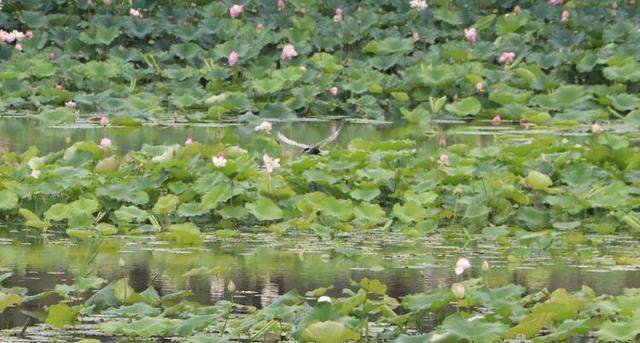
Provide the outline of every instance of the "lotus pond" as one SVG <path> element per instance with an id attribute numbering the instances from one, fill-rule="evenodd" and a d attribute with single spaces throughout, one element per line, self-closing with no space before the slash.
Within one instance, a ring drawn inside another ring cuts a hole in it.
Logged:
<path id="1" fill-rule="evenodd" d="M 640 6 L 633 0 L 490 0 L 242 1 L 0 0 L 0 342 L 320 342 L 553 342 L 638 341 L 640 334 L 640 78 Z"/>

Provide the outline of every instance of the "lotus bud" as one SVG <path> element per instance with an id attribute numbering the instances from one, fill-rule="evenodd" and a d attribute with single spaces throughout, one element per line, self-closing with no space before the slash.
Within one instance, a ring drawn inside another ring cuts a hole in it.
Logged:
<path id="1" fill-rule="evenodd" d="M 453 293 L 457 298 L 461 299 L 465 297 L 465 288 L 463 283 L 454 283 L 451 288 L 451 289 Z"/>
<path id="2" fill-rule="evenodd" d="M 232 293 L 235 293 L 236 289 L 236 286 L 232 279 L 230 280 L 227 285 L 227 290 Z"/>

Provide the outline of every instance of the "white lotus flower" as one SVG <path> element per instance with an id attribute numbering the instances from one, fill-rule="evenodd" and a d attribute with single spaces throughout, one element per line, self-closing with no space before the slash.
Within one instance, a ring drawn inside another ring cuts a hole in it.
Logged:
<path id="1" fill-rule="evenodd" d="M 41 171 L 36 169 L 34 169 L 30 174 L 31 177 L 35 179 L 38 179 L 40 177 L 41 173 Z"/>
<path id="2" fill-rule="evenodd" d="M 428 6 L 427 2 L 424 0 L 414 0 L 410 1 L 410 7 L 420 11 L 424 10 L 429 7 Z"/>
<path id="3" fill-rule="evenodd" d="M 32 157 L 27 163 L 28 165 L 32 170 L 36 170 L 40 167 L 44 165 L 45 159 L 44 157 Z"/>
<path id="4" fill-rule="evenodd" d="M 212 162 L 216 168 L 223 168 L 226 166 L 227 160 L 224 156 L 225 155 L 220 155 L 212 158 Z"/>
<path id="5" fill-rule="evenodd" d="M 280 159 L 278 158 L 272 158 L 266 154 L 264 154 L 263 157 L 263 161 L 265 165 L 266 169 L 268 173 L 272 173 L 273 171 L 274 170 L 280 168 Z"/>
<path id="6" fill-rule="evenodd" d="M 464 271 L 465 270 L 471 267 L 471 265 L 468 259 L 464 257 L 461 257 L 457 262 L 454 271 L 456 275 L 461 275 Z"/>
<path id="7" fill-rule="evenodd" d="M 264 121 L 253 129 L 256 132 L 267 132 L 267 133 L 271 132 L 272 126 L 272 124 L 271 123 L 267 121 Z"/>
<path id="8" fill-rule="evenodd" d="M 317 302 L 320 303 L 331 303 L 331 298 L 328 296 L 322 296 L 318 298 Z"/>

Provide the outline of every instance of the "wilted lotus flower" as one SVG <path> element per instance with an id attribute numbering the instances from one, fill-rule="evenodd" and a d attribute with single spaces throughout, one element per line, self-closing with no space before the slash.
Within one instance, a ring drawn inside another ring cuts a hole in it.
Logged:
<path id="1" fill-rule="evenodd" d="M 448 155 L 442 153 L 439 159 L 438 163 L 442 165 L 449 165 L 449 159 Z"/>
<path id="2" fill-rule="evenodd" d="M 564 22 L 568 21 L 570 16 L 570 15 L 569 11 L 565 9 L 566 10 L 563 10 L 561 17 L 561 21 Z"/>
<path id="3" fill-rule="evenodd" d="M 559 5 L 563 3 L 563 0 L 549 0 L 549 2 L 548 0 L 549 4 L 553 5 L 556 6 L 554 5 Z"/>
<path id="4" fill-rule="evenodd" d="M 481 269 L 483 272 L 487 272 L 488 271 L 490 267 L 489 268 L 489 264 L 487 260 L 483 260 L 481 267 Z"/>
<path id="5" fill-rule="evenodd" d="M 254 129 L 255 132 L 265 132 L 270 133 L 272 128 L 272 124 L 271 123 L 267 121 L 263 121 L 261 124 L 257 125 Z"/>
<path id="6" fill-rule="evenodd" d="M 410 8 L 413 8 L 419 11 L 425 10 L 428 6 L 427 2 L 424 0 L 411 0 L 410 3 Z"/>
<path id="7" fill-rule="evenodd" d="M 104 149 L 107 149 L 111 147 L 112 143 L 112 141 L 108 138 L 102 138 L 100 142 L 100 147 Z"/>
<path id="8" fill-rule="evenodd" d="M 273 172 L 273 170 L 280 168 L 280 159 L 278 158 L 272 158 L 266 154 L 264 154 L 263 157 L 263 161 L 265 165 L 266 169 L 269 174 Z"/>
<path id="9" fill-rule="evenodd" d="M 516 55 L 515 54 L 514 52 L 503 52 L 498 59 L 498 63 L 501 64 L 508 64 L 506 65 L 513 63 L 514 60 Z"/>
<path id="10" fill-rule="evenodd" d="M 341 22 L 343 19 L 342 14 L 342 10 L 339 6 L 337 9 L 336 7 L 334 18 L 333 16 L 333 21 L 337 23 L 337 22 Z"/>
<path id="11" fill-rule="evenodd" d="M 141 11 L 137 9 L 133 8 L 132 7 L 129 11 L 129 14 L 133 17 L 138 18 L 142 18 L 143 16 Z"/>
<path id="12" fill-rule="evenodd" d="M 72 100 L 70 100 L 66 102 L 65 105 L 68 108 L 76 108 L 77 104 Z"/>
<path id="13" fill-rule="evenodd" d="M 56 90 L 60 90 L 62 89 L 62 85 L 60 83 L 56 83 L 58 84 L 55 84 L 54 89 Z"/>
<path id="14" fill-rule="evenodd" d="M 49 55 L 51 63 L 52 62 L 54 62 L 56 58 L 56 54 L 55 52 L 51 52 Z"/>
<path id="15" fill-rule="evenodd" d="M 446 144 L 446 139 L 443 137 L 442 136 L 439 140 L 439 147 L 441 148 L 445 148 L 447 143 Z"/>
<path id="16" fill-rule="evenodd" d="M 28 39 L 32 39 L 34 37 L 34 33 L 30 30 L 29 30 L 25 33 L 25 37 Z"/>
<path id="17" fill-rule="evenodd" d="M 322 296 L 318 298 L 317 302 L 320 303 L 331 303 L 331 298 L 328 296 Z"/>
<path id="18" fill-rule="evenodd" d="M 106 115 L 102 115 L 100 119 L 100 124 L 104 126 L 108 125 L 109 124 L 109 120 L 107 116 Z"/>
<path id="19" fill-rule="evenodd" d="M 472 28 L 464 29 L 464 33 L 467 40 L 471 43 L 475 43 L 477 38 L 477 31 L 475 27 L 470 27 Z"/>
<path id="20" fill-rule="evenodd" d="M 480 93 L 481 92 L 483 92 L 484 88 L 484 84 L 481 82 L 477 82 L 475 88 L 476 86 L 476 91 Z"/>
<path id="21" fill-rule="evenodd" d="M 226 165 L 227 161 L 225 157 L 224 152 L 220 152 L 218 155 L 218 156 L 212 158 L 212 162 L 216 168 L 224 168 Z"/>
<path id="22" fill-rule="evenodd" d="M 279 11 L 283 11 L 285 7 L 285 1 L 283 0 L 277 0 L 277 6 Z"/>
<path id="23" fill-rule="evenodd" d="M 231 18 L 237 18 L 242 13 L 243 7 L 242 5 L 235 4 L 230 7 L 229 12 Z"/>
<path id="24" fill-rule="evenodd" d="M 598 123 L 594 123 L 591 125 L 591 129 L 592 133 L 596 134 L 600 134 L 604 132 L 604 131 L 603 127 L 599 124 Z"/>
<path id="25" fill-rule="evenodd" d="M 259 31 L 262 31 L 264 28 L 264 24 L 262 22 L 258 22 L 256 25 L 256 29 Z"/>
<path id="26" fill-rule="evenodd" d="M 232 51 L 229 55 L 228 60 L 228 65 L 231 67 L 235 66 L 237 64 L 238 60 L 238 55 L 236 51 Z"/>
<path id="27" fill-rule="evenodd" d="M 283 50 L 281 54 L 281 59 L 290 60 L 297 56 L 298 55 L 293 45 L 291 44 L 286 44 L 283 48 Z"/>
<path id="28" fill-rule="evenodd" d="M 461 257 L 456 263 L 456 268 L 455 266 L 454 271 L 456 275 L 460 275 L 467 269 L 471 267 L 471 265 L 468 259 L 464 257 Z"/>
<path id="29" fill-rule="evenodd" d="M 500 125 L 502 122 L 500 115 L 495 115 L 492 120 L 492 124 L 495 125 Z"/>
<path id="30" fill-rule="evenodd" d="M 336 86 L 330 88 L 330 92 L 334 97 L 337 96 L 338 96 L 338 91 L 339 93 L 338 87 L 334 87 Z"/>
<path id="31" fill-rule="evenodd" d="M 40 177 L 41 173 L 41 171 L 36 169 L 35 169 L 31 171 L 30 176 L 35 179 L 38 179 Z"/>
<path id="32" fill-rule="evenodd" d="M 465 297 L 465 288 L 463 283 L 454 283 L 451 288 L 451 289 L 453 293 L 457 298 L 461 299 Z"/>
<path id="33" fill-rule="evenodd" d="M 189 145 L 193 144 L 193 141 L 191 137 L 187 138 L 187 139 L 184 144 L 185 146 L 189 146 Z"/>

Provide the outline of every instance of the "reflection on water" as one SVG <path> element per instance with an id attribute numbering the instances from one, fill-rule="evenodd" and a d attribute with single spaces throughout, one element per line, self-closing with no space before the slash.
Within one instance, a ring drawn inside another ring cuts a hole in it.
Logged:
<path id="1" fill-rule="evenodd" d="M 451 267 L 455 264 L 455 256 L 443 258 L 441 251 L 420 255 L 419 259 L 400 262 L 382 248 L 376 253 L 346 257 L 329 250 L 303 254 L 279 248 L 260 246 L 238 248 L 214 244 L 205 249 L 174 251 L 170 249 L 153 249 L 149 247 L 128 245 L 121 249 L 106 249 L 100 252 L 93 264 L 99 277 L 112 281 L 123 276 L 117 260 L 122 256 L 126 262 L 126 273 L 134 290 L 141 291 L 152 284 L 162 295 L 186 289 L 193 291 L 192 299 L 206 305 L 230 297 L 225 287 L 230 279 L 238 286 L 234 301 L 260 308 L 269 303 L 280 294 L 296 288 L 301 293 L 320 287 L 335 286 L 329 293 L 335 296 L 350 285 L 350 280 L 359 280 L 364 277 L 379 279 L 388 285 L 389 295 L 395 297 L 447 287 L 456 279 Z M 75 275 L 85 274 L 88 270 L 87 261 L 90 249 L 85 245 L 72 245 L 67 242 L 63 244 L 30 245 L 17 243 L 0 245 L 0 272 L 12 271 L 14 275 L 3 283 L 5 287 L 20 286 L 29 288 L 29 294 L 35 294 L 51 288 L 58 283 L 72 283 Z M 623 288 L 640 287 L 640 270 L 621 270 L 599 271 L 571 266 L 563 262 L 514 266 L 508 266 L 492 260 L 493 269 L 488 273 L 492 284 L 496 286 L 514 282 L 522 285 L 531 292 L 546 288 L 552 289 L 563 288 L 575 290 L 586 284 L 598 293 L 618 294 Z M 9 309 L 0 316 L 0 329 L 23 325 L 28 318 L 16 309 Z M 203 267 L 227 271 L 220 274 L 184 276 L 187 271 Z M 28 304 L 26 310 L 41 310 L 43 306 L 58 301 L 49 297 L 48 301 Z M 482 257 L 472 258 L 473 266 L 479 266 Z M 477 276 L 481 273 L 476 267 L 471 273 Z"/>
<path id="2" fill-rule="evenodd" d="M 63 149 L 79 141 L 90 140 L 98 143 L 103 137 L 109 137 L 120 152 L 125 153 L 131 150 L 138 150 L 143 144 L 156 145 L 183 144 L 187 138 L 204 143 L 218 143 L 223 135 L 226 142 L 242 145 L 255 133 L 251 125 L 243 124 L 226 127 L 196 126 L 176 127 L 148 126 L 129 128 L 116 128 L 85 125 L 87 126 L 52 128 L 38 125 L 37 121 L 22 119 L 3 118 L 0 122 L 0 151 L 12 151 L 21 152 L 35 145 L 42 154 Z M 361 138 L 377 141 L 387 139 L 397 139 L 408 138 L 420 141 L 433 137 L 439 138 L 441 134 L 425 135 L 427 131 L 443 131 L 452 124 L 440 124 L 426 129 L 415 126 L 391 124 L 371 124 L 345 123 L 336 145 L 344 145 L 354 138 Z M 273 130 L 282 132 L 293 139 L 308 143 L 317 142 L 329 136 L 333 122 L 287 122 L 285 123 L 273 123 Z M 491 140 L 489 136 L 470 135 L 448 138 L 450 143 L 459 142 L 484 145 Z"/>

